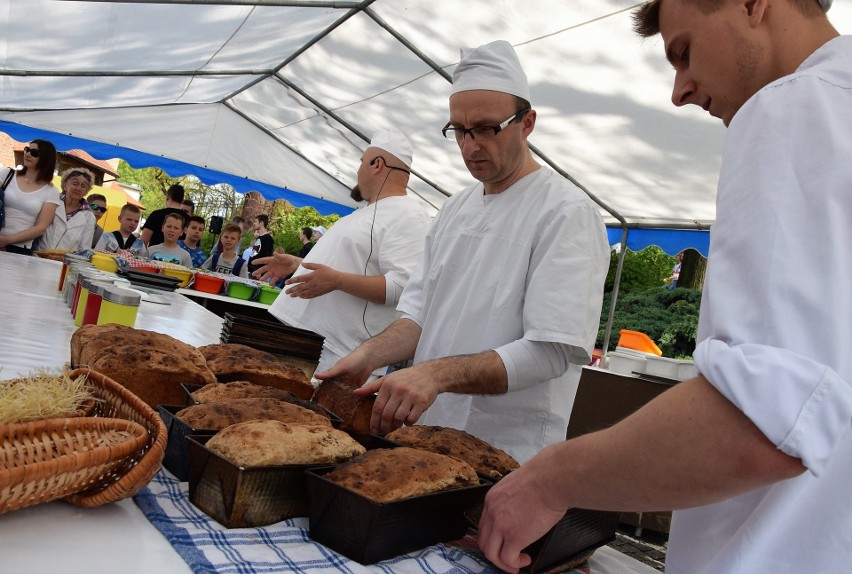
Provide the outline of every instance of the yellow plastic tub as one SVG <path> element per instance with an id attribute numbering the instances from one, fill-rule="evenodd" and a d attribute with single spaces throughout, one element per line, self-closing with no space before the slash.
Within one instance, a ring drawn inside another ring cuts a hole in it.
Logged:
<path id="1" fill-rule="evenodd" d="M 113 273 L 118 271 L 118 266 L 115 257 L 101 253 L 93 253 L 90 263 L 96 268 L 100 270 Z"/>
<path id="2" fill-rule="evenodd" d="M 163 267 L 161 270 L 161 274 L 177 278 L 181 280 L 178 284 L 178 287 L 182 288 L 187 286 L 190 282 L 193 276 L 193 272 L 187 269 L 181 269 L 169 267 Z"/>

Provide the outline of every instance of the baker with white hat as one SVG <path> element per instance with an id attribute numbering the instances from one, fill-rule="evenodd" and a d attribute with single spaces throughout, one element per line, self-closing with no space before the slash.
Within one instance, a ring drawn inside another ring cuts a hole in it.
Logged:
<path id="1" fill-rule="evenodd" d="M 419 201 L 407 195 L 406 191 L 413 157 L 413 145 L 407 137 L 395 128 L 377 131 L 362 155 L 352 196 L 357 202 L 366 201 L 367 205 L 340 219 L 327 230 L 323 227 L 311 228 L 323 236 L 303 259 L 287 254 L 277 254 L 257 262 L 264 265 L 255 275 L 265 279 L 287 277 L 285 291 L 269 309 L 272 314 L 286 324 L 318 333 L 325 338 L 318 370 L 325 370 L 371 336 L 379 333 L 395 319 L 395 306 L 423 250 L 423 241 L 429 225 L 429 215 Z"/>
<path id="2" fill-rule="evenodd" d="M 318 378 L 343 376 L 360 385 L 371 370 L 413 357 L 415 366 L 394 372 L 359 389 L 356 394 L 378 393 L 371 427 L 382 434 L 402 425 L 418 423 L 451 427 L 469 432 L 525 462 L 547 445 L 563 441 L 582 366 L 589 362 L 598 327 L 609 254 L 605 230 L 597 208 L 578 187 L 534 160 L 526 143 L 536 124 L 536 112 L 531 108 L 528 81 L 513 47 L 503 40 L 472 49 L 463 49 L 454 73 L 449 105 L 449 121 L 441 132 L 458 145 L 463 160 L 476 183 L 449 198 L 435 219 L 426 240 L 423 262 L 414 274 L 397 306 L 403 317 Z"/>

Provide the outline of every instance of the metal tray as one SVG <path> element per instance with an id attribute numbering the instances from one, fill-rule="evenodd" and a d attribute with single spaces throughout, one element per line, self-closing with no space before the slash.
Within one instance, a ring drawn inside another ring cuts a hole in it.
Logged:
<path id="1" fill-rule="evenodd" d="M 186 438 L 191 435 L 212 437 L 218 431 L 199 429 L 195 429 L 174 415 L 186 406 L 158 405 L 158 410 L 161 418 L 167 429 L 167 442 L 163 465 L 169 471 L 179 480 L 183 482 L 188 480 L 188 455 Z"/>
<path id="2" fill-rule="evenodd" d="M 415 497 L 388 503 L 378 503 L 322 477 L 334 466 L 309 469 L 306 473 L 310 503 L 309 534 L 312 539 L 353 560 L 366 565 L 424 548 L 437 543 L 458 539 L 464 536 L 469 528 L 463 512 L 481 503 L 492 482 L 480 478 L 480 485 Z"/>

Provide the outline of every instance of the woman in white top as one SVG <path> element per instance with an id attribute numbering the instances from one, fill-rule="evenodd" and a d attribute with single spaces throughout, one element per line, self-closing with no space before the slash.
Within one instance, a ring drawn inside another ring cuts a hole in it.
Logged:
<path id="1" fill-rule="evenodd" d="M 5 225 L 0 231 L 0 250 L 22 254 L 32 254 L 32 241 L 41 236 L 53 220 L 57 207 L 61 202 L 58 191 L 51 183 L 56 165 L 56 150 L 52 143 L 46 140 L 36 139 L 24 147 L 23 168 L 10 181 L 5 191 Z"/>
<path id="2" fill-rule="evenodd" d="M 76 167 L 67 169 L 63 172 L 61 180 L 62 195 L 60 197 L 63 201 L 57 208 L 52 222 L 38 243 L 38 249 L 56 249 L 77 251 L 83 249 L 90 249 L 96 223 L 96 218 L 90 205 L 84 198 L 91 188 L 94 177 L 91 171 L 85 168 Z"/>

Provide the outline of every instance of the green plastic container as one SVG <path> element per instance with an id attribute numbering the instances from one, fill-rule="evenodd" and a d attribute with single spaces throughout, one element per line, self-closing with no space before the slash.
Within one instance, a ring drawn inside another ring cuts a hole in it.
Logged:
<path id="1" fill-rule="evenodd" d="M 270 305 L 274 302 L 281 292 L 281 290 L 273 287 L 267 286 L 261 286 L 260 293 L 258 301 L 259 303 Z"/>
<path id="2" fill-rule="evenodd" d="M 231 281 L 228 286 L 227 295 L 234 298 L 245 300 L 251 300 L 257 290 L 257 287 L 236 281 Z"/>

